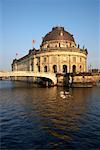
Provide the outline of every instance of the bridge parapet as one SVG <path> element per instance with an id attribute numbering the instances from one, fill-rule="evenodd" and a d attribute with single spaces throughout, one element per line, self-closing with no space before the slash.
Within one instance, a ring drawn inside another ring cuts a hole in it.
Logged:
<path id="1" fill-rule="evenodd" d="M 25 76 L 30 77 L 44 77 L 50 79 L 51 79 L 55 86 L 57 83 L 57 78 L 55 73 L 44 72 L 40 72 L 26 71 L 11 71 L 9 72 L 0 72 L 0 77 L 27 77 Z"/>

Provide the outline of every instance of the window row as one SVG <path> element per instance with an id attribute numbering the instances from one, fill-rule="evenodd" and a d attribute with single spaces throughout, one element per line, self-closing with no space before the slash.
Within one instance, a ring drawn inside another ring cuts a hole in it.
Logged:
<path id="1" fill-rule="evenodd" d="M 77 58 L 75 56 L 71 58 L 70 59 L 71 62 L 76 62 Z M 64 61 L 68 61 L 69 60 L 68 56 L 62 56 L 63 60 Z M 53 56 L 52 59 L 53 62 L 57 61 L 57 57 Z M 45 58 L 44 56 L 44 62 L 48 61 L 47 60 L 46 56 Z M 82 58 L 80 56 L 79 61 L 80 62 L 82 62 Z"/>
<path id="2" fill-rule="evenodd" d="M 63 68 L 63 73 L 68 73 L 68 69 L 67 65 L 63 65 L 62 68 L 63 66 L 62 70 Z M 58 72 L 57 65 L 53 65 L 52 69 L 53 71 L 53 73 L 57 73 Z M 75 73 L 76 71 L 76 65 L 73 65 L 72 68 L 72 72 Z M 44 72 L 48 72 L 48 67 L 46 66 L 44 66 Z M 82 71 L 82 67 L 81 64 L 79 68 L 80 70 L 79 69 L 80 73 Z M 38 66 L 38 70 L 40 73 L 40 66 Z"/>

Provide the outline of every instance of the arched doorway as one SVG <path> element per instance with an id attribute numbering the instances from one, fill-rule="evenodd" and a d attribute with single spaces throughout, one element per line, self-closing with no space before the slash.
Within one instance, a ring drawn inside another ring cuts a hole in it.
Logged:
<path id="1" fill-rule="evenodd" d="M 44 72 L 47 72 L 47 66 L 44 67 Z"/>
<path id="2" fill-rule="evenodd" d="M 57 73 L 57 65 L 53 65 L 53 72 L 56 73 Z"/>
<path id="3" fill-rule="evenodd" d="M 63 65 L 63 73 L 67 73 L 67 65 Z"/>
<path id="4" fill-rule="evenodd" d="M 73 65 L 72 68 L 72 72 L 75 73 L 76 73 L 76 65 Z"/>
<path id="5" fill-rule="evenodd" d="M 80 67 L 80 73 L 82 69 L 82 68 L 81 64 Z"/>
<path id="6" fill-rule="evenodd" d="M 40 72 L 40 66 L 38 66 L 38 72 Z"/>

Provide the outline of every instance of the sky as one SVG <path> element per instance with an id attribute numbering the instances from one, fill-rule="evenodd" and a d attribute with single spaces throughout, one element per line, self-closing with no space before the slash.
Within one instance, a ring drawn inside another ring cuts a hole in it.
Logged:
<path id="1" fill-rule="evenodd" d="M 52 27 L 57 26 L 62 26 L 66 29 L 65 30 L 73 34 L 75 40 L 77 45 L 79 44 L 82 49 L 83 45 L 87 48 L 88 52 L 88 60 L 87 58 L 88 64 L 88 68 L 91 64 L 92 68 L 99 68 L 100 70 L 100 1 L 98 0 L 0 0 L 0 70 L 11 70 L 11 64 L 13 60 L 13 59 L 22 57 L 28 53 L 29 49 L 35 48 L 39 49 L 42 39 L 48 32 L 52 30 Z M 32 44 L 32 40 L 36 41 L 34 45 Z M 17 57 L 16 53 L 18 53 Z"/>

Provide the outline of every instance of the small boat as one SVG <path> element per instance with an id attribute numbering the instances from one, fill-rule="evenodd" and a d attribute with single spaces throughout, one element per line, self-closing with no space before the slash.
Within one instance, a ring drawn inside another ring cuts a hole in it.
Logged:
<path id="1" fill-rule="evenodd" d="M 65 91 L 65 94 L 68 95 L 69 95 L 69 92 Z"/>
<path id="2" fill-rule="evenodd" d="M 73 96 L 72 97 L 68 91 L 61 91 L 60 93 L 60 97 L 64 99 L 67 98 L 72 98 Z"/>
<path id="3" fill-rule="evenodd" d="M 60 97 L 64 99 L 66 98 L 65 93 L 64 95 L 64 91 L 61 91 L 60 93 Z"/>

